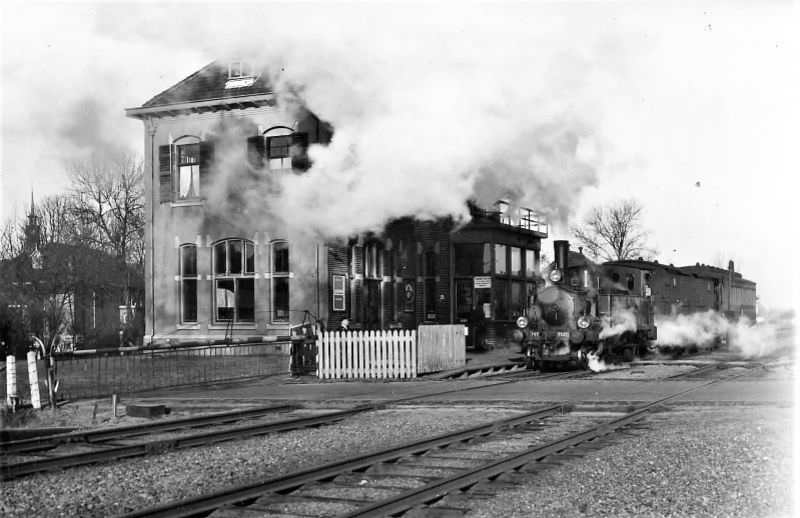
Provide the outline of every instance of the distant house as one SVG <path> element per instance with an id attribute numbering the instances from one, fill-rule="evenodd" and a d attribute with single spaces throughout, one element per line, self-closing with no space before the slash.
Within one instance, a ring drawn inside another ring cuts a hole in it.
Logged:
<path id="1" fill-rule="evenodd" d="M 115 347 L 119 345 L 119 334 L 123 327 L 120 322 L 120 306 L 127 306 L 126 296 L 136 298 L 136 274 L 126 265 L 110 255 L 82 246 L 59 243 L 40 244 L 36 220 L 32 210 L 25 229 L 25 245 L 18 256 L 0 262 L 0 338 L 12 352 L 22 353 L 30 342 L 28 337 L 31 333 L 47 342 L 54 339 L 62 350 L 69 350 L 75 347 Z M 130 334 L 135 335 L 133 317 L 124 327 Z"/>
<path id="2" fill-rule="evenodd" d="M 145 128 L 146 224 L 146 341 L 155 344 L 225 340 L 281 340 L 289 336 L 293 328 L 312 318 L 335 330 L 347 318 L 351 327 L 365 329 L 415 328 L 426 323 L 462 323 L 476 305 L 489 316 L 489 341 L 500 338 L 530 301 L 538 264 L 541 239 L 547 236 L 547 227 L 532 210 L 522 209 L 512 215 L 503 203 L 485 209 L 473 208 L 473 222 L 457 230 L 449 220 L 420 222 L 411 216 L 390 222 L 381 232 L 320 242 L 289 236 L 287 230 L 271 221 L 254 221 L 234 211 L 221 217 L 213 203 L 216 180 L 238 168 L 240 176 L 266 187 L 258 203 L 269 204 L 280 195 L 280 179 L 288 175 L 314 174 L 306 152 L 310 144 L 328 145 L 335 130 L 302 105 L 282 106 L 267 76 L 244 60 L 213 62 L 140 106 L 127 110 L 127 116 L 142 120 Z"/>

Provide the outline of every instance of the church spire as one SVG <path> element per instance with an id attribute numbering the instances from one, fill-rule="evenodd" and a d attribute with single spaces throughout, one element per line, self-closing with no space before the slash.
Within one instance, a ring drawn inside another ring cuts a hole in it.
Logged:
<path id="1" fill-rule="evenodd" d="M 28 253 L 32 253 L 38 250 L 40 243 L 40 228 L 39 219 L 36 214 L 34 200 L 33 191 L 31 191 L 31 202 L 30 211 L 27 217 L 27 222 L 24 229 L 25 241 L 25 248 Z"/>

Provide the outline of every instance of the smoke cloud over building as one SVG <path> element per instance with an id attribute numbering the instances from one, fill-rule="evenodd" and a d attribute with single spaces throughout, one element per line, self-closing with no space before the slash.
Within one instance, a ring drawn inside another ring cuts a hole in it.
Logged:
<path id="1" fill-rule="evenodd" d="M 419 22 L 401 23 L 408 15 L 394 11 L 401 19 L 381 20 L 369 28 L 352 21 L 336 27 L 316 26 L 297 35 L 277 25 L 245 39 L 231 34 L 215 39 L 214 59 L 233 55 L 253 60 L 257 70 L 263 70 L 280 94 L 280 106 L 304 105 L 335 130 L 330 145 L 312 145 L 308 152 L 314 166 L 305 174 L 286 177 L 280 183 L 281 196 L 264 201 L 275 186 L 256 181 L 243 190 L 239 173 L 217 181 L 221 201 L 234 190 L 248 194 L 235 198 L 256 221 L 283 221 L 293 234 L 308 233 L 327 238 L 380 230 L 391 219 L 406 216 L 428 219 L 452 216 L 457 222 L 468 219 L 467 200 L 473 200 L 486 208 L 501 198 L 538 211 L 554 223 L 564 223 L 576 206 L 582 190 L 598 182 L 598 167 L 603 160 L 602 115 L 596 106 L 605 88 L 626 89 L 625 58 L 610 38 L 590 37 L 590 45 L 544 46 L 555 31 L 575 31 L 561 18 L 538 26 L 534 18 L 475 17 L 475 13 L 454 13 L 450 23 L 421 28 Z M 223 174 L 232 174 L 238 168 L 223 168 Z"/>

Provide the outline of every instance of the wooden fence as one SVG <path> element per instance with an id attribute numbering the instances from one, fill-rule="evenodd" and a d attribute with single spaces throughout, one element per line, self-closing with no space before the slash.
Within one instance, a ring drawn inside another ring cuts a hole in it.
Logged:
<path id="1" fill-rule="evenodd" d="M 417 376 L 417 352 L 416 331 L 356 331 L 320 333 L 318 342 L 317 375 L 320 379 L 366 378 L 412 378 Z"/>
<path id="2" fill-rule="evenodd" d="M 464 325 L 458 324 L 456 325 L 420 325 L 418 329 L 418 351 L 417 370 L 420 374 L 424 373 L 435 372 L 463 367 L 466 363 Z"/>

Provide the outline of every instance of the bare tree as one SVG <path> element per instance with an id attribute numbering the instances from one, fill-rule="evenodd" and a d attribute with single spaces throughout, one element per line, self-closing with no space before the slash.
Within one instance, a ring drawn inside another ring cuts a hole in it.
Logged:
<path id="1" fill-rule="evenodd" d="M 80 244 L 80 236 L 78 230 L 78 223 L 74 215 L 75 208 L 72 197 L 67 194 L 59 194 L 46 197 L 35 204 L 34 212 L 37 219 L 39 236 L 41 244 L 55 243 L 72 244 Z"/>
<path id="2" fill-rule="evenodd" d="M 0 228 L 0 260 L 8 260 L 18 255 L 22 251 L 23 245 L 23 239 L 17 219 L 12 216 L 3 221 L 2 228 Z"/>
<path id="3" fill-rule="evenodd" d="M 124 305 L 136 304 L 141 305 L 141 290 L 132 290 L 131 287 L 143 284 L 144 259 L 144 183 L 143 162 L 132 152 L 119 150 L 73 160 L 67 167 L 73 198 L 73 204 L 81 240 L 93 248 L 103 251 L 117 258 L 120 268 L 125 270 Z"/>
<path id="4" fill-rule="evenodd" d="M 143 239 L 144 227 L 144 181 L 142 161 L 131 152 L 120 151 L 109 155 L 98 155 L 74 160 L 68 164 L 67 169 L 71 184 L 75 214 L 80 225 L 81 238 L 93 247 L 118 257 L 129 263 L 139 263 L 143 260 L 141 243 Z"/>
<path id="5" fill-rule="evenodd" d="M 595 207 L 587 214 L 582 225 L 569 226 L 570 232 L 580 245 L 585 248 L 588 256 L 594 260 L 600 260 L 604 261 L 634 259 L 641 257 L 645 259 L 653 259 L 657 253 L 655 249 L 647 246 L 648 231 L 642 229 L 641 222 L 644 207 L 636 199 L 623 199 L 609 206 Z"/>

